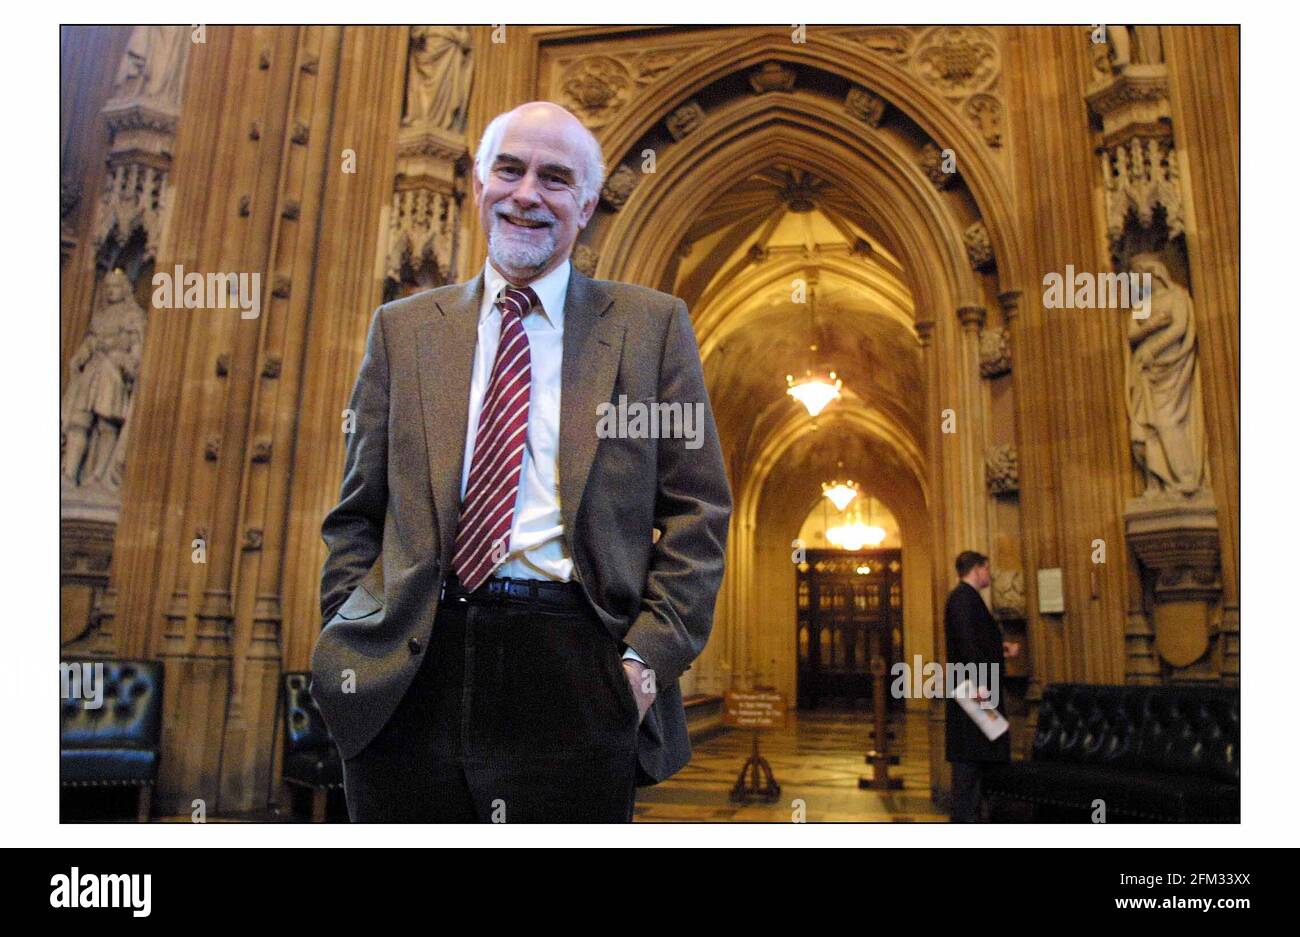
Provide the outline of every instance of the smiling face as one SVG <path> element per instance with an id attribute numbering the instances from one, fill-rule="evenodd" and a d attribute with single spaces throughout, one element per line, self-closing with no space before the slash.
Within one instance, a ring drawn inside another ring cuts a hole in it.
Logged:
<path id="1" fill-rule="evenodd" d="M 585 146 L 589 146 L 586 130 L 572 115 L 555 105 L 535 104 L 519 108 L 508 117 L 496 149 L 489 162 L 486 183 L 473 174 L 472 184 L 492 263 L 515 286 L 527 285 L 562 264 L 569 256 L 578 235 L 589 221 L 598 200 L 596 195 L 581 203 Z"/>

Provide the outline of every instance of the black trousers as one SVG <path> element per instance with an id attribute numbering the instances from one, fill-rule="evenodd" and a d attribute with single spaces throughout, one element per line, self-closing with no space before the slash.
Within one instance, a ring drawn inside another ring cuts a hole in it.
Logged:
<path id="1" fill-rule="evenodd" d="M 630 822 L 634 808 L 638 707 L 622 667 L 620 646 L 591 610 L 559 611 L 509 600 L 488 605 L 446 601 L 440 606 L 420 670 L 388 723 L 364 750 L 344 762 L 344 788 L 352 822 Z"/>
<path id="2" fill-rule="evenodd" d="M 984 763 L 975 762 L 952 761 L 951 822 L 979 822 L 981 818 L 982 779 Z"/>

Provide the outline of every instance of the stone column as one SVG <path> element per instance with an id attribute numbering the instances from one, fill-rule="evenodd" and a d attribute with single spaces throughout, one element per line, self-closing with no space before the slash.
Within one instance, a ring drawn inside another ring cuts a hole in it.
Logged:
<path id="1" fill-rule="evenodd" d="M 1099 248 L 1093 208 L 1098 187 L 1092 136 L 1078 99 L 1089 75 L 1087 31 L 1072 27 L 1010 28 L 1007 48 L 1014 78 L 1009 109 L 1009 138 L 1019 141 L 1011 157 L 1023 233 L 1024 267 L 1033 277 L 1021 285 L 1010 322 L 1018 423 L 1021 515 L 1030 652 L 1035 686 L 1063 681 L 1118 682 L 1123 679 L 1127 582 L 1122 517 L 1131 482 L 1125 435 L 1123 362 L 1113 353 L 1124 328 L 1113 312 L 1044 308 L 1042 277 L 1054 272 L 1063 275 L 1068 264 L 1076 270 L 1102 272 L 1110 267 Z M 1044 616 L 1038 610 L 1037 570 L 1061 568 L 1066 612 Z M 1106 564 L 1094 564 L 1095 541 L 1106 544 Z"/>

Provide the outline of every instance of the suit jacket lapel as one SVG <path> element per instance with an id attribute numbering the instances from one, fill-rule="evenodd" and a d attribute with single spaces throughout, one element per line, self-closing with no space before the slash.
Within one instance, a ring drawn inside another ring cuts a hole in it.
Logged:
<path id="1" fill-rule="evenodd" d="M 450 557 L 460 513 L 460 484 L 466 448 L 468 405 L 484 277 L 481 273 L 435 302 L 436 312 L 418 328 L 419 383 L 434 512 L 444 558 Z M 598 443 L 595 431 L 598 404 L 610 401 L 622 351 L 624 327 L 606 314 L 614 301 L 596 282 L 572 269 L 565 303 L 558 462 L 562 520 L 572 553 L 572 533 Z"/>
<path id="2" fill-rule="evenodd" d="M 467 433 L 468 405 L 484 278 L 482 271 L 478 275 L 435 303 L 436 310 L 418 329 L 418 375 L 431 487 L 431 498 L 443 559 L 450 558 L 460 511 L 460 486 Z"/>
<path id="3" fill-rule="evenodd" d="M 561 391 L 561 405 L 557 470 L 559 477 L 561 515 L 566 538 L 572 555 L 572 538 L 581 501 L 598 443 L 595 430 L 598 404 L 610 401 L 622 351 L 624 326 L 607 314 L 614 301 L 596 282 L 572 268 L 565 305 Z"/>

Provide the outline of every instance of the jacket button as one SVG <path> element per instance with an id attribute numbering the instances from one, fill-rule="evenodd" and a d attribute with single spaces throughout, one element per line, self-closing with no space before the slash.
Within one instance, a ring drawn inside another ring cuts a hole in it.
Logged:
<path id="1" fill-rule="evenodd" d="M 413 637 L 408 640 L 408 648 L 412 654 L 420 654 L 422 646 L 418 638 Z"/>

